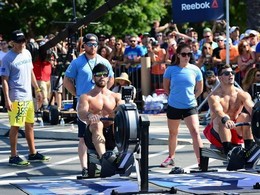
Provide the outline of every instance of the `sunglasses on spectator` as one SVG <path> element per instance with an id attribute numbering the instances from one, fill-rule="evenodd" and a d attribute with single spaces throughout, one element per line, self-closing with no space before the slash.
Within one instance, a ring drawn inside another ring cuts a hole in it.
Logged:
<path id="1" fill-rule="evenodd" d="M 179 54 L 183 57 L 187 57 L 185 56 L 191 57 L 192 55 L 192 53 L 190 52 L 186 53 L 184 52 Z"/>
<path id="2" fill-rule="evenodd" d="M 245 48 L 249 45 L 243 45 L 244 49 Z"/>
<path id="3" fill-rule="evenodd" d="M 260 74 L 256 74 L 256 77 L 260 77 Z"/>
<path id="4" fill-rule="evenodd" d="M 203 47 L 203 49 L 211 49 L 211 47 Z"/>
<path id="5" fill-rule="evenodd" d="M 225 40 L 219 39 L 218 42 L 224 41 Z"/>
<path id="6" fill-rule="evenodd" d="M 116 45 L 122 45 L 120 43 L 116 43 Z"/>
<path id="7" fill-rule="evenodd" d="M 96 43 L 92 43 L 90 42 L 85 44 L 89 47 L 93 47 L 91 46 L 97 47 L 99 45 Z"/>
<path id="8" fill-rule="evenodd" d="M 228 76 L 231 74 L 231 75 L 235 75 L 235 71 L 225 71 L 221 73 L 221 75 Z"/>
<path id="9" fill-rule="evenodd" d="M 130 40 L 131 44 L 133 42 L 136 42 L 136 40 Z"/>
<path id="10" fill-rule="evenodd" d="M 101 76 L 105 77 L 108 77 L 108 73 L 106 72 L 98 72 L 93 75 L 96 77 L 103 77 Z"/>
<path id="11" fill-rule="evenodd" d="M 208 36 L 204 36 L 204 38 L 209 38 L 210 36 L 209 34 Z"/>

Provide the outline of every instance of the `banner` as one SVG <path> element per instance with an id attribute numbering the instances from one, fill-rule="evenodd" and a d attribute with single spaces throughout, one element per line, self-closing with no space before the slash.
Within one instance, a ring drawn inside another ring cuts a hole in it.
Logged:
<path id="1" fill-rule="evenodd" d="M 196 22 L 200 22 L 214 20 L 220 20 L 224 19 L 224 0 L 172 0 L 172 4 L 173 22 L 174 23 Z"/>

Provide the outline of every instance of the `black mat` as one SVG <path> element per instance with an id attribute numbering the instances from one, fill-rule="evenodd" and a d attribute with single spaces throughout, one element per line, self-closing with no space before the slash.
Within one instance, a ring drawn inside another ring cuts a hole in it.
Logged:
<path id="1" fill-rule="evenodd" d="M 174 187 L 178 190 L 189 193 L 194 194 L 203 194 L 226 193 L 242 193 L 251 192 L 260 193 L 260 189 L 253 189 L 253 186 L 258 182 L 260 182 L 260 175 L 256 174 L 249 173 L 243 172 L 208 172 L 204 173 L 197 173 L 183 174 L 167 175 L 162 177 L 153 175 L 149 177 L 149 182 L 159 186 L 169 188 Z"/>

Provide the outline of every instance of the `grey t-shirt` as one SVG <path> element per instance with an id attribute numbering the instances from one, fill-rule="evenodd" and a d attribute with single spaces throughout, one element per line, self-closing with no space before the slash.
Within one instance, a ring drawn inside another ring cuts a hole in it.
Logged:
<path id="1" fill-rule="evenodd" d="M 8 82 L 9 90 L 9 96 L 11 101 L 28 101 L 32 100 L 31 78 L 32 68 L 33 70 L 32 58 L 30 53 L 27 49 L 23 49 L 22 53 L 17 53 L 12 50 L 9 51 L 2 60 L 1 75 L 4 76 L 8 76 L 9 78 Z"/>

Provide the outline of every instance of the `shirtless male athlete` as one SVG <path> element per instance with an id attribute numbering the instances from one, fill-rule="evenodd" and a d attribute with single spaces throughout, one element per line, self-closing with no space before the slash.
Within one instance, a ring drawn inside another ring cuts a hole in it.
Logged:
<path id="1" fill-rule="evenodd" d="M 211 96 L 209 96 L 208 102 L 211 112 L 211 123 L 205 128 L 204 133 L 211 143 L 219 148 L 223 148 L 225 154 L 231 156 L 232 150 L 235 146 L 240 145 L 244 142 L 245 150 L 245 161 L 254 163 L 253 161 L 259 159 L 251 156 L 259 156 L 259 147 L 255 144 L 250 126 L 240 126 L 236 127 L 234 123 L 241 122 L 251 122 L 252 110 L 254 104 L 251 98 L 250 94 L 234 86 L 235 73 L 229 65 L 224 65 L 218 69 L 218 74 L 220 82 L 220 86 L 215 90 Z M 244 112 L 243 108 L 245 108 L 247 112 Z"/>
<path id="2" fill-rule="evenodd" d="M 92 143 L 86 143 L 89 144 L 93 144 L 100 158 L 106 153 L 106 142 L 110 142 L 115 139 L 112 136 L 110 140 L 106 140 L 104 134 L 104 129 L 112 130 L 111 127 L 113 125 L 113 121 L 102 120 L 102 118 L 114 118 L 115 114 L 115 110 L 119 104 L 125 103 L 121 98 L 121 94 L 113 92 L 107 89 L 108 75 L 109 72 L 106 66 L 102 64 L 97 64 L 93 69 L 93 78 L 95 85 L 93 89 L 89 93 L 81 95 L 79 101 L 77 110 L 79 118 L 83 121 L 87 123 L 87 128 L 86 130 L 88 134 L 93 137 L 88 140 Z"/>

